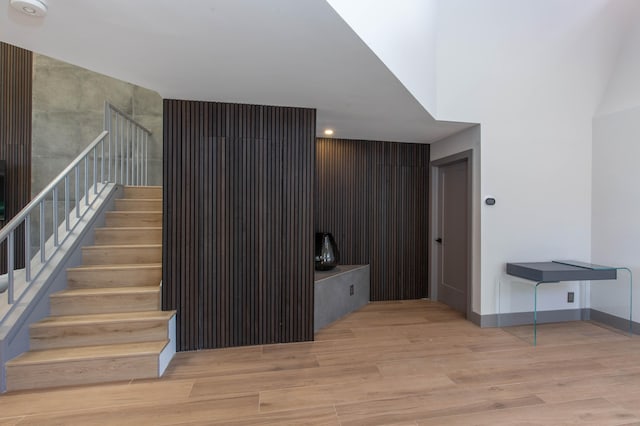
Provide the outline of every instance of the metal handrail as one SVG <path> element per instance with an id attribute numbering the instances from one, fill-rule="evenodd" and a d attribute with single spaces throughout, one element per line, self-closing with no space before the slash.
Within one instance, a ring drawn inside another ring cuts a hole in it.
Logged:
<path id="1" fill-rule="evenodd" d="M 7 275 L 5 280 L 0 279 L 0 292 L 7 290 L 7 302 L 10 308 L 0 320 L 0 324 L 21 299 L 29 285 L 41 274 L 62 245 L 109 184 L 146 185 L 148 173 L 148 142 L 151 132 L 112 104 L 105 102 L 104 123 L 104 130 L 54 179 L 0 230 L 0 244 L 6 242 Z M 16 233 L 22 227 L 24 242 L 24 286 L 22 293 L 16 298 L 15 291 L 15 265 Z M 39 232 L 38 251 L 33 255 L 31 238 L 32 214 L 39 214 Z M 60 188 L 63 184 L 64 216 L 63 221 L 59 221 L 60 198 Z M 47 221 L 45 203 L 52 202 L 52 219 Z M 51 224 L 51 235 L 47 235 L 46 226 Z M 70 190 L 73 179 L 73 192 Z"/>
<path id="2" fill-rule="evenodd" d="M 105 101 L 106 110 L 108 108 L 122 116 L 129 118 L 131 121 L 136 123 L 137 127 L 138 127 L 143 130 L 149 134 L 152 134 L 152 131 L 132 118 L 126 113 L 124 112 L 120 109 L 109 102 Z"/>
<path id="3" fill-rule="evenodd" d="M 94 147 L 101 143 L 108 134 L 109 132 L 105 130 L 81 153 L 54 179 L 34 198 L 17 214 L 0 230 L 0 241 L 3 241 L 9 234 L 11 232 L 17 228 L 30 212 L 43 201 L 52 191 L 55 188 L 62 183 L 64 179 L 86 156 L 90 154 Z"/>

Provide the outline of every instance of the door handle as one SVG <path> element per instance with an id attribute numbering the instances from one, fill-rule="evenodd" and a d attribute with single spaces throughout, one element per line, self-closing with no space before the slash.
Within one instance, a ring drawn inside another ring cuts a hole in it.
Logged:
<path id="1" fill-rule="evenodd" d="M 441 244 L 442 242 L 442 238 L 436 238 L 435 240 L 436 242 Z"/>

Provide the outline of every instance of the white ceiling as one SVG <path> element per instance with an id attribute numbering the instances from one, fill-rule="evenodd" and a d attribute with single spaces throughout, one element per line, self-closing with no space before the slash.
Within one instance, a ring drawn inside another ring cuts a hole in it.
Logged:
<path id="1" fill-rule="evenodd" d="M 326 127 L 335 128 L 335 137 L 413 142 L 431 142 L 466 128 L 467 124 L 435 121 L 430 115 L 330 6 L 325 0 L 66 0 L 49 0 L 49 13 L 44 19 L 30 18 L 12 9 L 6 0 L 6 7 L 0 10 L 0 40 L 154 90 L 164 98 L 294 106 L 317 108 L 318 134 Z"/>

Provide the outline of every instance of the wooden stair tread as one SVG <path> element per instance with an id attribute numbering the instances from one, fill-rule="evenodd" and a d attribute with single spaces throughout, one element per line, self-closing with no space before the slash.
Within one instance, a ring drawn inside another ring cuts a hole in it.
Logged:
<path id="1" fill-rule="evenodd" d="M 86 346 L 66 348 L 60 348 L 32 351 L 26 352 L 11 360 L 6 363 L 8 367 L 13 366 L 45 364 L 55 362 L 65 362 L 82 360 L 87 359 L 104 359 L 127 356 L 139 356 L 159 354 L 169 342 L 165 340 L 151 342 L 115 344 L 95 346 Z"/>
<path id="2" fill-rule="evenodd" d="M 120 210 L 114 210 L 106 212 L 107 215 L 123 216 L 130 215 L 135 216 L 139 216 L 147 214 L 162 214 L 162 210 L 151 210 L 137 211 L 133 210 L 129 211 L 125 210 L 124 211 Z"/>
<path id="3" fill-rule="evenodd" d="M 96 228 L 96 230 L 105 231 L 128 231 L 126 232 L 138 230 L 151 231 L 155 231 L 162 230 L 162 226 L 149 226 L 127 227 L 115 227 L 111 226 L 113 227 L 104 227 Z"/>
<path id="4" fill-rule="evenodd" d="M 160 291 L 160 286 L 133 286 L 131 287 L 118 287 L 96 288 L 69 289 L 54 293 L 49 297 L 63 297 L 86 296 L 97 295 L 95 296 L 114 294 L 135 294 L 156 293 Z"/>
<path id="5" fill-rule="evenodd" d="M 113 210 L 115 211 L 110 211 L 106 212 L 107 215 L 118 216 L 122 215 L 123 216 L 129 215 L 134 216 L 139 216 L 147 214 L 162 214 L 162 210 L 156 210 L 134 211 L 117 211 Z"/>
<path id="6" fill-rule="evenodd" d="M 102 265 L 85 265 L 77 266 L 72 268 L 68 268 L 67 271 L 105 271 L 128 270 L 151 269 L 157 269 L 162 267 L 162 263 L 145 263 L 141 264 L 124 264 Z"/>
<path id="7" fill-rule="evenodd" d="M 118 250 L 122 249 L 143 248 L 161 248 L 163 244 L 120 244 L 116 245 L 112 244 L 106 245 L 98 245 L 88 246 L 81 248 L 84 250 L 100 250 L 111 249 Z"/>
<path id="8" fill-rule="evenodd" d="M 141 192 L 150 191 L 162 191 L 163 186 L 138 186 L 124 185 L 123 187 L 125 191 L 143 191 Z"/>
<path id="9" fill-rule="evenodd" d="M 153 198 L 141 198 L 137 197 L 135 198 L 119 198 L 118 200 L 137 201 L 139 200 L 144 201 L 161 201 L 164 199 L 155 197 Z"/>
<path id="10" fill-rule="evenodd" d="M 152 197 L 146 198 L 148 197 L 136 197 L 134 198 L 122 198 L 115 200 L 115 211 L 161 211 L 163 207 L 163 202 L 162 198 Z"/>
<path id="11" fill-rule="evenodd" d="M 95 314 L 73 315 L 53 316 L 47 317 L 31 325 L 31 328 L 42 328 L 58 326 L 69 326 L 87 324 L 99 324 L 155 320 L 169 320 L 175 313 L 175 311 L 141 311 L 139 312 L 111 313 Z"/>

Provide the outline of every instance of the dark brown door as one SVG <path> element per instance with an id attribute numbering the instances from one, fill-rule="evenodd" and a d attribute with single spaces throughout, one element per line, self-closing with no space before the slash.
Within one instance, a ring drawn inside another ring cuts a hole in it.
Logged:
<path id="1" fill-rule="evenodd" d="M 468 161 L 467 159 L 439 167 L 438 210 L 438 233 L 437 237 L 438 267 L 438 286 L 437 293 L 438 299 L 456 310 L 466 314 L 467 312 L 469 288 L 468 259 L 468 217 L 468 178 L 467 171 Z"/>

